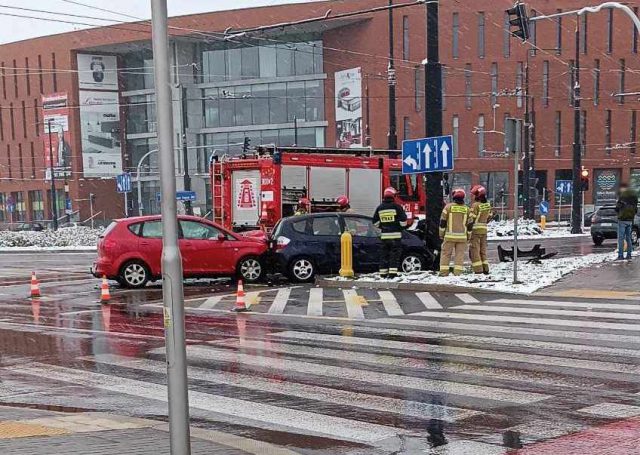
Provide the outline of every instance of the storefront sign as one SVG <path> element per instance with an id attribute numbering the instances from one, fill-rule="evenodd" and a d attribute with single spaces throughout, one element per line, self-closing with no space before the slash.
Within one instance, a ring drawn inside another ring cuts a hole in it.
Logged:
<path id="1" fill-rule="evenodd" d="M 355 68 L 337 72 L 334 74 L 335 84 L 335 105 L 336 127 L 336 146 L 340 148 L 356 148 L 363 147 L 362 110 L 362 83 L 361 68 Z"/>
<path id="2" fill-rule="evenodd" d="M 620 169 L 594 169 L 594 204 L 597 206 L 601 206 L 615 204 L 617 199 L 617 193 L 620 181 Z"/>

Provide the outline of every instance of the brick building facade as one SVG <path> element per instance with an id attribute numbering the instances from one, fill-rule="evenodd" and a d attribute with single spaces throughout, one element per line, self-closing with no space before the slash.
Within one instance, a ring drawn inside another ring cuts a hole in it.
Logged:
<path id="1" fill-rule="evenodd" d="M 223 39 L 222 32 L 322 16 L 388 4 L 382 0 L 350 0 L 276 6 L 171 18 L 173 82 L 185 89 L 175 89 L 176 147 L 181 147 L 181 100 L 185 98 L 189 174 L 199 198 L 195 205 L 203 215 L 210 209 L 207 161 L 212 153 L 239 153 L 245 136 L 254 144 L 293 145 L 295 135 L 303 146 L 336 146 L 337 136 L 335 76 L 339 72 L 360 67 L 362 124 L 348 126 L 369 136 L 364 141 L 377 148 L 386 148 L 388 128 L 388 14 L 380 12 L 285 27 Z M 132 213 L 138 212 L 136 171 L 139 164 L 143 214 L 157 211 L 153 70 L 149 23 L 97 28 L 0 45 L 0 222 L 51 218 L 50 183 L 44 179 L 47 154 L 41 97 L 61 93 L 67 96 L 68 128 L 64 149 L 71 166 L 58 174 L 59 216 L 63 217 L 68 198 L 74 218 L 88 219 L 91 208 L 101 221 L 124 215 L 124 198 L 115 191 L 114 175 L 123 169 L 134 173 L 134 192 L 130 200 Z M 440 13 L 440 53 L 444 67 L 444 130 L 455 137 L 457 158 L 452 184 L 466 186 L 484 182 L 495 205 L 513 205 L 512 161 L 504 156 L 503 124 L 507 116 L 523 118 L 525 102 L 525 71 L 529 67 L 529 95 L 534 117 L 533 150 L 538 190 L 554 203 L 555 181 L 570 179 L 573 127 L 572 91 L 576 17 L 537 21 L 531 44 L 522 44 L 505 32 L 505 10 L 513 5 L 511 0 L 477 0 L 473 2 L 442 2 Z M 586 196 L 587 204 L 606 204 L 621 180 L 640 185 L 640 161 L 637 154 L 637 95 L 613 96 L 638 91 L 638 38 L 628 17 L 618 11 L 604 12 L 581 19 L 580 74 L 582 94 L 583 164 L 592 172 L 592 185 Z M 424 136 L 425 6 L 416 5 L 394 10 L 395 63 L 397 74 L 397 129 L 399 141 Z M 576 0 L 531 0 L 526 6 L 537 15 L 582 7 Z M 108 71 L 87 82 L 96 61 L 107 65 L 112 57 L 117 65 L 115 85 L 107 87 Z M 99 152 L 120 150 L 122 162 L 102 174 Z M 177 183 L 182 186 L 183 162 L 177 152 Z M 91 71 L 79 66 L 90 60 Z M 91 107 L 101 103 L 102 110 Z"/>

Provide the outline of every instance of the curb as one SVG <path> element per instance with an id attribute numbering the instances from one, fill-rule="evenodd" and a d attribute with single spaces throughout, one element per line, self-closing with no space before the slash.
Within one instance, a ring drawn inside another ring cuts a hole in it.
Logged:
<path id="1" fill-rule="evenodd" d="M 503 294 L 511 295 L 512 293 L 468 286 L 462 286 L 445 284 L 423 283 L 401 283 L 370 281 L 338 281 L 321 278 L 316 280 L 315 285 L 327 288 L 351 288 L 355 287 L 379 290 L 396 290 L 416 292 L 422 291 L 429 292 L 466 293 Z"/>

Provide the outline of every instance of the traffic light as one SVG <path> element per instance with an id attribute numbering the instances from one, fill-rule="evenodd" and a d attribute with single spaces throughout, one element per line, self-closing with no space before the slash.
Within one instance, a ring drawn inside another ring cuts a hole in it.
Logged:
<path id="1" fill-rule="evenodd" d="M 529 25 L 529 21 L 524 4 L 518 3 L 513 8 L 506 10 L 509 16 L 509 23 L 510 33 L 524 41 L 528 40 L 530 36 Z"/>
<path id="2" fill-rule="evenodd" d="M 581 176 L 581 186 L 580 190 L 584 192 L 589 190 L 589 174 L 590 174 L 588 169 L 582 169 Z"/>
<path id="3" fill-rule="evenodd" d="M 244 137 L 243 148 L 243 153 L 247 153 L 250 147 L 250 138 L 248 137 Z"/>

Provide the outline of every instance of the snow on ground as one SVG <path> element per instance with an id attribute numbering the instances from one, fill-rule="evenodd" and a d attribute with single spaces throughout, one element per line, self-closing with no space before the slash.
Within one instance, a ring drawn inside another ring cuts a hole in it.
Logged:
<path id="1" fill-rule="evenodd" d="M 570 227 L 564 226 L 559 226 L 542 230 L 537 222 L 531 220 L 519 219 L 518 224 L 518 238 L 527 239 L 562 238 L 589 235 L 588 233 L 584 234 L 571 234 Z M 514 225 L 513 220 L 508 220 L 504 221 L 494 221 L 489 223 L 488 228 L 488 240 L 507 240 L 513 238 Z"/>
<path id="2" fill-rule="evenodd" d="M 513 263 L 507 263 L 491 264 L 491 275 L 477 275 L 469 273 L 458 276 L 439 277 L 436 272 L 422 272 L 407 274 L 397 278 L 389 279 L 380 278 L 379 274 L 360 275 L 353 283 L 364 286 L 370 282 L 378 282 L 447 285 L 493 290 L 499 292 L 506 292 L 528 294 L 549 286 L 563 277 L 579 269 L 615 260 L 617 256 L 617 252 L 584 255 L 580 257 L 572 257 L 543 260 L 541 264 L 528 264 L 524 261 L 518 261 L 518 279 L 522 284 L 513 284 Z M 337 277 L 333 280 L 347 281 L 343 278 Z"/>
<path id="3" fill-rule="evenodd" d="M 79 227 L 60 228 L 58 231 L 46 230 L 38 232 L 32 231 L 24 231 L 20 232 L 8 231 L 0 231 L 0 249 L 5 251 L 34 250 L 59 250 L 63 249 L 76 250 L 78 249 L 85 250 L 89 248 L 95 249 L 102 229 L 92 229 L 88 227 L 77 226 Z"/>

